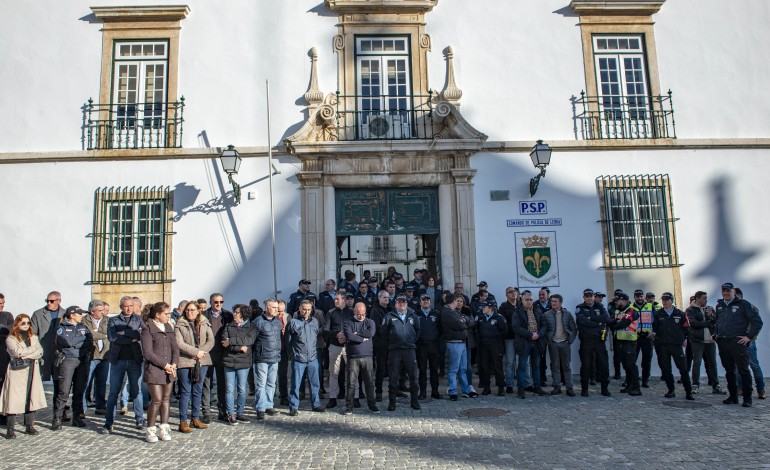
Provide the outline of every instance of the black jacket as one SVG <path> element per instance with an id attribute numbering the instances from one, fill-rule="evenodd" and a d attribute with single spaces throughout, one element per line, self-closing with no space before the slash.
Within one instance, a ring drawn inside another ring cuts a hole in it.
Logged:
<path id="1" fill-rule="evenodd" d="M 482 314 L 477 320 L 478 339 L 480 344 L 498 343 L 502 344 L 508 332 L 508 326 L 504 317 L 497 312 L 493 312 L 488 318 Z"/>
<path id="2" fill-rule="evenodd" d="M 747 336 L 753 340 L 757 337 L 762 327 L 763 323 L 759 314 L 747 300 L 735 298 L 728 305 L 722 298 L 717 302 L 716 309 L 716 317 L 715 334 L 720 338 L 734 338 L 740 336 Z"/>
<path id="3" fill-rule="evenodd" d="M 384 334 L 388 349 L 415 349 L 418 340 L 420 336 L 420 322 L 414 313 L 407 311 L 405 319 L 403 322 L 396 311 L 391 311 L 385 317 L 381 327 Z"/>
<path id="4" fill-rule="evenodd" d="M 663 308 L 655 312 L 653 319 L 653 331 L 655 334 L 654 340 L 656 345 L 675 345 L 682 346 L 687 337 L 686 318 L 684 312 L 675 307 L 670 317 Z"/>
<path id="5" fill-rule="evenodd" d="M 583 303 L 575 307 L 575 315 L 580 339 L 591 338 L 595 338 L 600 339 L 603 331 L 607 329 L 607 323 L 609 320 L 609 316 L 604 306 L 599 303 L 594 303 L 590 305 Z"/>
<path id="6" fill-rule="evenodd" d="M 532 338 L 533 334 L 529 331 L 528 324 L 528 316 L 525 308 L 517 308 L 513 317 L 513 329 L 515 334 L 514 343 L 514 347 L 517 354 L 525 354 L 527 345 L 533 341 Z M 533 311 L 537 325 L 538 340 L 534 340 L 538 351 L 542 352 L 546 344 L 546 338 L 547 324 L 542 313 L 538 309 L 533 307 Z"/>
<path id="7" fill-rule="evenodd" d="M 229 346 L 223 349 L 222 366 L 235 369 L 241 369 L 250 368 L 252 364 L 252 350 L 256 337 L 256 330 L 252 322 L 247 321 L 239 327 L 235 322 L 231 322 L 222 328 L 221 335 L 222 339 L 229 338 Z M 242 345 L 247 347 L 246 353 L 241 351 Z"/>
<path id="8" fill-rule="evenodd" d="M 441 332 L 440 313 L 436 310 L 430 309 L 427 315 L 420 309 L 419 309 L 414 312 L 420 322 L 420 335 L 418 343 L 434 343 L 438 342 L 441 336 Z"/>
<path id="9" fill-rule="evenodd" d="M 445 306 L 441 309 L 440 320 L 442 327 L 442 339 L 445 341 L 464 341 L 468 339 L 469 329 L 473 328 L 476 324 L 476 320 L 455 310 Z"/>
<path id="10" fill-rule="evenodd" d="M 694 342 L 704 343 L 704 329 L 708 327 L 713 335 L 714 330 L 715 320 L 716 319 L 714 315 L 709 316 L 706 311 L 706 308 L 701 308 L 692 304 L 685 312 L 688 318 L 689 325 L 688 340 Z"/>
<path id="11" fill-rule="evenodd" d="M 91 354 L 93 347 L 93 336 L 86 326 L 81 323 L 75 324 L 64 318 L 59 325 L 55 339 L 55 345 L 57 350 L 67 358 L 77 358 L 83 361 L 90 361 Z"/>
<path id="12" fill-rule="evenodd" d="M 341 310 L 335 307 L 326 314 L 324 329 L 324 334 L 328 345 L 334 345 L 340 347 L 345 346 L 339 342 L 337 338 L 337 334 L 343 331 L 344 322 L 353 317 L 352 311 L 346 307 Z"/>
<path id="13" fill-rule="evenodd" d="M 375 322 L 376 328 L 376 333 L 373 340 L 374 342 L 374 347 L 378 349 L 383 348 L 387 348 L 386 340 L 383 332 L 381 326 L 386 315 L 392 309 L 389 307 L 382 307 L 377 301 L 372 308 L 369 317 Z"/>
<path id="14" fill-rule="evenodd" d="M 119 361 L 120 353 L 123 348 L 130 348 L 133 360 L 138 364 L 143 363 L 143 357 L 140 344 L 141 332 L 145 325 L 142 319 L 139 315 L 132 315 L 125 317 L 122 313 L 109 318 L 107 332 L 110 348 L 108 354 L 109 362 L 115 364 Z"/>
<path id="15" fill-rule="evenodd" d="M 498 313 L 502 315 L 505 319 L 507 324 L 508 330 L 505 339 L 514 339 L 514 333 L 512 327 L 512 318 L 517 306 L 512 304 L 507 300 L 499 305 Z"/>
<path id="16" fill-rule="evenodd" d="M 310 291 L 304 293 L 299 289 L 290 295 L 289 300 L 286 306 L 286 312 L 290 315 L 292 315 L 298 311 L 300 303 L 309 295 L 316 295 Z"/>

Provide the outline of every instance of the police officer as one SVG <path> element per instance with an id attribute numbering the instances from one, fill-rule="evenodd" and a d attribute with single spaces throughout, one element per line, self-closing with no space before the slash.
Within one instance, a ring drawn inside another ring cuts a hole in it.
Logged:
<path id="1" fill-rule="evenodd" d="M 362 280 L 358 286 L 358 292 L 354 300 L 354 303 L 363 302 L 367 308 L 367 315 L 369 315 L 371 311 L 372 306 L 376 301 L 376 296 L 371 292 L 368 281 Z"/>
<path id="2" fill-rule="evenodd" d="M 648 382 L 651 374 L 651 363 L 654 349 L 653 344 L 652 321 L 655 311 L 659 309 L 658 303 L 647 302 L 645 298 L 644 293 L 641 289 L 634 290 L 634 300 L 632 307 L 640 314 L 637 336 L 635 357 L 638 358 L 640 351 L 642 356 L 641 367 L 641 386 L 644 388 L 649 388 Z"/>
<path id="3" fill-rule="evenodd" d="M 415 295 L 418 290 L 418 286 L 411 283 L 408 283 L 405 288 L 405 292 L 404 293 L 407 299 L 408 308 L 412 310 L 412 312 L 417 312 L 420 308 L 420 303 L 419 296 Z"/>
<path id="4" fill-rule="evenodd" d="M 415 410 L 421 409 L 418 399 L 418 386 L 417 379 L 418 371 L 416 357 L 416 346 L 420 333 L 420 322 L 414 313 L 408 311 L 407 297 L 403 295 L 398 295 L 395 304 L 395 310 L 389 312 L 381 324 L 388 350 L 389 402 L 388 411 L 396 411 L 396 398 L 398 390 L 398 378 L 402 370 L 406 371 L 410 386 L 411 407 Z"/>
<path id="5" fill-rule="evenodd" d="M 623 292 L 617 295 L 614 305 L 613 317 L 610 321 L 610 324 L 615 333 L 616 347 L 615 352 L 622 364 L 626 375 L 625 387 L 621 389 L 621 393 L 627 393 L 632 396 L 641 396 L 638 369 L 636 363 L 636 345 L 640 314 L 633 308 L 629 304 L 629 296 Z"/>
<path id="6" fill-rule="evenodd" d="M 694 400 L 691 382 L 687 369 L 686 359 L 683 348 L 684 343 L 687 338 L 686 317 L 684 313 L 673 305 L 673 295 L 665 291 L 661 296 L 662 308 L 655 312 L 653 319 L 653 329 L 658 357 L 658 363 L 669 391 L 665 394 L 665 398 L 675 398 L 675 384 L 671 366 L 672 359 L 679 372 L 686 394 L 686 400 Z"/>
<path id="7" fill-rule="evenodd" d="M 430 307 L 431 303 L 431 296 L 423 293 L 420 297 L 420 308 L 415 312 L 420 322 L 420 336 L 417 343 L 416 353 L 419 372 L 419 384 L 420 390 L 418 398 L 422 400 L 427 398 L 427 391 L 428 371 L 430 374 L 431 392 L 431 397 L 435 399 L 442 399 L 441 394 L 439 392 L 438 369 L 439 363 L 439 342 L 441 333 L 440 320 L 440 312 Z"/>
<path id="8" fill-rule="evenodd" d="M 488 300 L 482 302 L 482 315 L 478 317 L 477 323 L 478 337 L 478 362 L 480 385 L 482 389 L 482 395 L 491 395 L 491 373 L 495 373 L 495 381 L 498 388 L 498 396 L 505 396 L 505 383 L 503 365 L 503 358 L 505 349 L 504 341 L 508 331 L 507 323 L 504 317 L 496 311 L 496 302 Z"/>
<path id="9" fill-rule="evenodd" d="M 310 290 L 311 281 L 307 279 L 301 279 L 298 284 L 298 290 L 290 295 L 289 300 L 286 306 L 286 312 L 291 316 L 295 314 L 299 309 L 300 303 L 305 299 L 307 295 L 312 294 L 314 295 Z"/>
<path id="10" fill-rule="evenodd" d="M 581 342 L 579 350 L 581 362 L 581 396 L 587 397 L 591 362 L 595 354 L 597 379 L 601 385 L 601 394 L 608 397 L 612 394 L 608 391 L 609 373 L 608 357 L 605 340 L 609 315 L 602 304 L 594 302 L 594 293 L 592 289 L 584 289 L 583 294 L 584 302 L 576 307 L 576 321 Z"/>
<path id="11" fill-rule="evenodd" d="M 479 291 L 472 296 L 470 300 L 471 304 L 474 301 L 479 299 L 481 292 L 487 292 L 488 294 L 487 300 L 496 301 L 496 299 L 494 295 L 488 291 L 488 285 L 486 281 L 481 281 L 477 286 Z M 468 303 L 465 304 L 468 305 Z"/>
<path id="12" fill-rule="evenodd" d="M 61 429 L 61 421 L 64 408 L 71 388 L 73 392 L 72 406 L 73 410 L 72 426 L 85 427 L 83 401 L 93 347 L 93 336 L 87 327 L 81 323 L 86 311 L 77 306 L 71 306 L 65 312 L 57 330 L 54 342 L 56 347 L 55 360 L 58 364 L 58 392 L 54 402 L 54 416 L 51 429 L 55 431 Z"/>
<path id="13" fill-rule="evenodd" d="M 735 289 L 732 283 L 727 282 L 721 286 L 723 298 L 718 301 L 716 307 L 716 323 L 714 336 L 717 342 L 721 361 L 726 373 L 729 395 L 722 403 L 729 404 L 738 404 L 736 368 L 742 380 L 743 407 L 752 407 L 752 389 L 751 376 L 749 370 L 749 358 L 748 345 L 757 338 L 763 324 L 758 312 L 753 309 L 751 304 L 735 295 Z"/>

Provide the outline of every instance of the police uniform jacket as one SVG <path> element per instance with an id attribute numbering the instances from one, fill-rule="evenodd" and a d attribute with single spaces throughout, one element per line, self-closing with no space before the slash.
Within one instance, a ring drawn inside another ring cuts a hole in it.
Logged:
<path id="1" fill-rule="evenodd" d="M 67 358 L 77 358 L 81 360 L 90 360 L 91 352 L 93 348 L 93 338 L 87 327 L 81 323 L 75 324 L 66 319 L 60 323 L 56 333 L 55 344 L 57 350 Z"/>
<path id="2" fill-rule="evenodd" d="M 390 350 L 397 349 L 416 349 L 416 345 L 420 335 L 420 321 L 413 312 L 407 311 L 404 321 L 396 311 L 391 311 L 385 317 L 381 326 L 384 334 L 388 349 Z"/>
<path id="3" fill-rule="evenodd" d="M 584 302 L 576 307 L 575 316 L 579 334 L 581 340 L 590 338 L 595 339 L 601 339 L 602 333 L 606 328 L 607 323 L 609 320 L 609 316 L 604 306 L 600 303 L 593 303 L 589 305 Z"/>
<path id="4" fill-rule="evenodd" d="M 657 345 L 675 345 L 682 346 L 687 337 L 687 330 L 685 326 L 685 322 L 686 318 L 684 313 L 675 306 L 671 315 L 668 315 L 663 308 L 655 312 L 653 319 L 653 332 L 656 334 L 654 340 Z"/>
<path id="5" fill-rule="evenodd" d="M 176 334 L 173 327 L 170 322 L 159 325 L 153 320 L 148 320 L 146 327 L 142 330 L 141 337 L 141 344 L 144 357 L 144 381 L 148 384 L 157 384 L 161 385 L 171 383 L 175 381 L 175 376 L 167 374 L 164 369 L 167 364 L 175 365 L 179 365 L 179 351 L 176 339 Z"/>
<path id="6" fill-rule="evenodd" d="M 483 314 L 478 317 L 477 322 L 478 338 L 480 344 L 487 344 L 498 343 L 502 344 L 508 331 L 507 323 L 504 317 L 497 312 L 493 312 L 491 315 L 487 316 Z"/>
<path id="7" fill-rule="evenodd" d="M 290 352 L 292 360 L 299 363 L 310 363 L 317 360 L 317 342 L 320 326 L 318 319 L 311 315 L 306 321 L 298 316 L 290 321 L 285 329 L 285 335 L 287 342 L 287 350 Z"/>
<path id="8" fill-rule="evenodd" d="M 722 298 L 718 301 L 715 309 L 716 313 L 716 318 L 715 333 L 720 338 L 733 338 L 741 336 L 747 336 L 753 340 L 757 337 L 762 327 L 763 323 L 759 314 L 748 301 L 734 297 L 732 301 L 728 304 Z"/>
<path id="9" fill-rule="evenodd" d="M 414 312 L 420 322 L 420 336 L 418 340 L 418 344 L 423 343 L 437 343 L 441 336 L 441 331 L 440 314 L 437 310 L 429 309 L 427 314 L 421 309 L 419 309 Z"/>
<path id="10" fill-rule="evenodd" d="M 304 293 L 299 288 L 296 292 L 291 294 L 289 298 L 289 302 L 287 303 L 286 310 L 287 314 L 292 314 L 298 311 L 301 302 L 309 295 L 316 295 L 309 290 Z"/>
<path id="11" fill-rule="evenodd" d="M 120 355 L 120 351 L 124 348 L 131 348 L 132 356 L 137 365 L 141 363 L 143 359 L 140 342 L 141 332 L 145 326 L 144 322 L 139 315 L 132 314 L 126 318 L 122 313 L 109 318 L 107 331 L 110 344 L 110 348 L 108 356 L 109 362 L 113 364 L 118 362 Z"/>

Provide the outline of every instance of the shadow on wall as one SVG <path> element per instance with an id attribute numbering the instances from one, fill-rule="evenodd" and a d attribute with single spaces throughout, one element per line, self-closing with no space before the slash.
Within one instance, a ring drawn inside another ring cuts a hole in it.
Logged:
<path id="1" fill-rule="evenodd" d="M 751 219 L 739 217 L 729 217 L 727 199 L 728 179 L 723 177 L 717 180 L 711 185 L 713 197 L 713 205 L 716 211 L 714 222 L 710 228 L 716 230 L 714 245 L 710 251 L 712 260 L 695 274 L 699 277 L 709 277 L 715 279 L 720 286 L 723 282 L 732 282 L 743 291 L 745 299 L 760 306 L 760 313 L 768 311 L 768 307 L 764 285 L 762 281 L 744 281 L 740 274 L 743 266 L 751 262 L 753 258 L 757 256 L 760 250 L 755 248 L 743 247 L 735 240 L 734 234 L 748 228 Z M 766 323 L 759 337 L 770 338 L 770 326 Z M 710 303 L 715 304 L 720 297 L 711 298 Z M 764 347 L 760 341 L 757 347 Z M 693 293 L 686 293 L 687 298 Z M 763 314 L 763 320 L 768 317 Z"/>

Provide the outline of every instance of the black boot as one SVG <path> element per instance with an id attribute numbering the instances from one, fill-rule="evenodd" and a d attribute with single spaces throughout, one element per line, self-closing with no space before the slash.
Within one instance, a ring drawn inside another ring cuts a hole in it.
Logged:
<path id="1" fill-rule="evenodd" d="M 7 418 L 6 425 L 7 431 L 5 437 L 7 439 L 14 439 L 16 438 L 15 431 L 15 415 L 8 415 Z"/>

